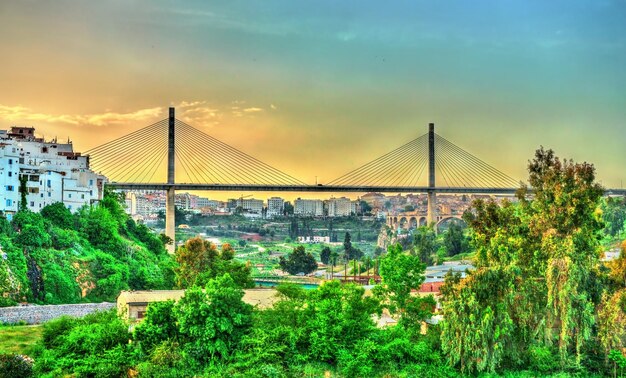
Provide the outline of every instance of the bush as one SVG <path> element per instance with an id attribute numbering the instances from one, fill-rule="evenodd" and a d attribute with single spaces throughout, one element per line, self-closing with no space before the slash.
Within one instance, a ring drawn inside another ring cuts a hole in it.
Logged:
<path id="1" fill-rule="evenodd" d="M 140 348 L 145 354 L 151 354 L 157 345 L 169 340 L 173 342 L 177 340 L 179 335 L 178 329 L 176 326 L 176 318 L 173 313 L 174 305 L 174 301 L 169 301 L 152 303 L 148 306 L 146 316 L 142 323 L 135 328 L 134 335 L 135 340 L 139 342 Z"/>
<path id="2" fill-rule="evenodd" d="M 554 371 L 559 367 L 558 360 L 557 356 L 553 353 L 552 349 L 546 346 L 531 346 L 529 349 L 529 363 L 531 368 L 538 371 L 545 373 Z"/>
<path id="3" fill-rule="evenodd" d="M 33 373 L 33 361 L 29 358 L 25 356 L 21 355 L 11 354 L 0 354 L 0 378 L 10 378 L 17 377 L 24 378 L 31 377 Z"/>
<path id="4" fill-rule="evenodd" d="M 38 376 L 42 375 L 61 376 L 71 373 L 76 373 L 80 376 L 100 377 L 119 376 L 125 376 L 129 368 L 135 364 L 135 350 L 129 343 L 128 325 L 116 316 L 115 310 L 105 312 L 100 312 L 88 315 L 81 319 L 63 318 L 50 322 L 44 326 L 43 343 L 46 348 L 36 357 L 34 369 Z"/>
<path id="5" fill-rule="evenodd" d="M 47 348 L 52 348 L 57 347 L 61 344 L 63 340 L 60 340 L 60 337 L 66 334 L 77 324 L 76 319 L 68 316 L 63 316 L 56 319 L 52 320 L 48 322 L 43 325 L 42 337 L 42 341 L 43 345 Z"/>

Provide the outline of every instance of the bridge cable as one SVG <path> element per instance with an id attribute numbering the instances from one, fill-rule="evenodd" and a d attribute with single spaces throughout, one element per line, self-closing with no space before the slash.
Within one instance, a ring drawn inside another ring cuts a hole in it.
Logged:
<path id="1" fill-rule="evenodd" d="M 370 183 L 379 178 L 381 172 L 383 172 L 387 169 L 389 165 L 393 163 L 397 157 L 402 155 L 407 148 L 409 148 L 421 138 L 425 136 L 423 134 L 422 136 L 374 160 L 369 162 L 354 170 L 330 182 L 329 184 L 334 185 L 349 183 L 356 185 L 367 183 Z"/>
<path id="2" fill-rule="evenodd" d="M 274 182 L 292 184 L 295 182 L 301 185 L 307 185 L 302 182 L 287 174 L 233 147 L 212 137 L 181 121 L 177 120 L 179 122 L 184 126 L 192 130 L 204 140 L 220 149 L 222 151 L 236 155 L 239 159 L 236 163 L 247 165 L 251 169 L 258 173 L 257 174 L 270 179 L 270 182 Z"/>
<path id="3" fill-rule="evenodd" d="M 154 133 L 155 129 L 147 130 L 144 128 L 145 133 L 138 134 L 119 144 L 111 145 L 106 149 L 102 149 L 95 152 L 89 152 L 94 155 L 90 158 L 102 169 L 107 169 L 111 166 L 116 166 L 119 164 L 119 160 L 114 158 L 122 154 L 134 153 L 135 155 L 142 151 L 135 148 L 133 148 L 137 142 L 142 142 L 142 144 L 146 144 L 146 138 L 148 143 L 148 144 L 157 139 L 161 139 L 160 137 L 163 133 Z"/>
<path id="4" fill-rule="evenodd" d="M 117 138 L 113 140 L 85 151 L 85 153 L 88 153 L 96 151 L 108 145 L 114 144 L 119 141 L 129 138 L 138 133 L 140 133 L 148 131 L 153 128 L 160 126 L 160 125 L 165 122 L 169 120 L 168 119 L 164 119 L 164 120 L 159 121 L 130 133 Z"/>
<path id="5" fill-rule="evenodd" d="M 190 138 L 197 144 L 199 139 L 207 143 L 211 146 L 214 146 L 219 153 L 213 154 L 216 156 L 212 156 L 208 151 L 202 151 L 203 155 L 201 157 L 208 162 L 213 160 L 217 160 L 218 164 L 215 164 L 216 167 L 224 166 L 225 167 L 230 167 L 230 174 L 238 178 L 233 181 L 232 176 L 223 183 L 237 183 L 238 179 L 240 184 L 246 181 L 258 182 L 254 176 L 248 174 L 248 171 L 259 172 L 249 162 L 245 161 L 235 162 L 234 164 L 239 167 L 232 167 L 233 163 L 226 158 L 231 151 L 223 150 L 222 146 L 214 144 L 212 140 L 204 138 L 205 137 L 190 130 L 185 131 L 190 134 Z M 264 171 L 259 174 L 265 177 Z M 207 162 L 207 166 L 211 166 Z M 224 158 L 221 157 L 222 154 Z"/>
<path id="6" fill-rule="evenodd" d="M 448 145 L 453 149 L 457 151 L 457 156 L 463 155 L 466 158 L 464 159 L 472 161 L 477 167 L 481 167 L 483 172 L 489 172 L 491 176 L 500 180 L 500 182 L 506 185 L 510 185 L 518 181 L 493 167 L 488 164 L 482 160 L 469 153 L 458 146 L 457 145 L 438 135 L 435 135 L 442 141 Z M 515 186 L 519 185 L 518 184 L 514 185 Z"/>
<path id="7" fill-rule="evenodd" d="M 197 144 L 199 139 L 206 142 L 211 146 L 214 146 L 218 153 L 211 155 L 209 151 L 201 150 L 202 155 L 200 157 L 207 161 L 207 166 L 210 167 L 209 161 L 217 161 L 217 164 L 213 164 L 216 168 L 225 167 L 230 167 L 230 175 L 234 175 L 238 178 L 233 181 L 232 176 L 228 176 L 228 170 L 224 171 L 225 175 L 227 178 L 224 183 L 237 183 L 237 179 L 241 183 L 248 181 L 256 181 L 255 177 L 248 174 L 248 171 L 257 171 L 247 162 L 234 163 L 239 167 L 232 167 L 232 162 L 226 159 L 229 155 L 229 151 L 223 149 L 223 147 L 215 144 L 213 140 L 207 139 L 201 134 L 194 132 L 194 130 L 184 130 L 189 136 L 188 138 L 192 140 Z M 241 169 L 242 167 L 247 169 Z"/>
<path id="8" fill-rule="evenodd" d="M 399 161 L 403 157 L 407 150 L 409 151 L 424 138 L 427 134 L 421 136 L 379 157 L 329 182 L 329 185 L 341 185 L 350 184 L 355 185 L 371 184 L 377 182 L 388 169 Z"/>
<path id="9" fill-rule="evenodd" d="M 160 165 L 160 162 L 158 150 L 154 149 L 152 153 L 145 157 L 140 157 L 141 159 L 139 164 L 128 163 L 121 167 L 121 169 L 111 173 L 111 177 L 114 178 L 119 177 L 119 181 L 126 182 L 140 182 L 139 177 L 147 170 L 149 170 L 156 164 Z M 167 149 L 162 149 L 163 153 L 167 153 Z"/>
<path id="10" fill-rule="evenodd" d="M 149 148 L 150 153 L 147 157 L 137 156 L 140 151 L 135 150 L 135 154 L 130 157 L 129 161 L 125 162 L 113 170 L 109 172 L 110 179 L 116 178 L 118 175 L 120 180 L 125 180 L 132 181 L 137 173 L 147 166 L 154 164 L 157 160 L 155 158 L 158 154 L 158 149 L 154 148 Z M 165 137 L 161 135 L 155 137 L 159 143 L 165 144 Z M 134 164 L 134 160 L 140 160 L 140 164 Z M 118 158 L 118 164 L 120 163 Z"/>
<path id="11" fill-rule="evenodd" d="M 218 164 L 214 170 L 210 170 L 210 165 L 208 162 L 212 159 L 206 158 L 206 164 L 207 168 L 203 170 L 204 163 L 193 151 L 189 152 L 190 159 L 194 162 L 196 166 L 200 166 L 202 168 L 200 170 L 202 175 L 207 179 L 207 183 L 209 182 L 216 183 L 221 182 L 226 183 L 229 181 L 224 179 L 221 175 L 222 169 Z M 183 149 L 186 151 L 187 146 L 197 142 L 197 140 L 193 140 L 193 136 L 188 136 L 182 128 Z M 215 177 L 208 177 L 204 172 L 206 169 L 207 173 L 212 172 L 215 174 Z"/>

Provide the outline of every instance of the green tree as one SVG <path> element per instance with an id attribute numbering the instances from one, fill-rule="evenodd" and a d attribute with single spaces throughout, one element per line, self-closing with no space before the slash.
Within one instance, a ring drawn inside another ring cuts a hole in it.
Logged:
<path id="1" fill-rule="evenodd" d="M 379 267 L 379 272 L 382 279 L 382 283 L 374 288 L 374 293 L 389 310 L 393 314 L 401 314 L 401 323 L 406 326 L 416 326 L 418 322 L 431 315 L 435 305 L 434 299 L 430 297 L 423 298 L 411 296 L 411 291 L 420 288 L 425 278 L 424 274 L 426 266 L 422 263 L 418 257 L 404 252 L 398 243 L 389 247 L 386 255 L 380 260 Z"/>
<path id="2" fill-rule="evenodd" d="M 343 243 L 344 249 L 344 258 L 345 262 L 352 260 L 360 260 L 364 256 L 363 252 L 359 249 L 353 246 L 351 240 L 351 236 L 349 232 L 346 232 Z"/>
<path id="3" fill-rule="evenodd" d="M 71 229 L 74 227 L 73 216 L 68 208 L 61 202 L 56 202 L 46 206 L 42 209 L 40 213 L 44 218 L 54 225 L 60 228 L 65 229 Z"/>
<path id="4" fill-rule="evenodd" d="M 205 291 L 197 287 L 190 288 L 175 306 L 174 312 L 179 324 L 180 335 L 185 349 L 195 360 L 206 363 L 216 358 L 223 358 L 229 356 L 235 349 L 238 343 L 251 326 L 252 307 L 242 301 L 244 292 L 227 273 L 220 277 L 209 281 Z"/>
<path id="5" fill-rule="evenodd" d="M 115 310 L 95 313 L 77 319 L 64 317 L 50 321 L 44 325 L 42 348 L 36 353 L 34 369 L 35 376 L 67 376 L 72 375 L 84 377 L 115 377 L 126 376 L 130 368 L 136 364 L 133 346 L 127 341 L 131 338 L 128 329 L 128 325 L 118 318 Z"/>
<path id="6" fill-rule="evenodd" d="M 359 341 L 367 337 L 375 328 L 372 318 L 372 314 L 380 314 L 379 302 L 374 297 L 364 297 L 365 291 L 362 287 L 352 284 L 342 285 L 339 281 L 333 280 L 325 283 L 317 290 L 311 293 L 304 307 L 304 314 L 309 343 L 308 350 L 311 356 L 320 361 L 333 362 L 337 359 L 339 350 L 350 349 Z"/>
<path id="7" fill-rule="evenodd" d="M 351 236 L 349 232 L 346 232 L 345 235 L 343 244 L 344 248 L 344 254 L 346 261 L 351 259 L 348 257 L 351 256 L 352 250 L 353 249 L 351 241 Z"/>
<path id="8" fill-rule="evenodd" d="M 614 198 L 609 196 L 602 204 L 602 216 L 605 226 L 605 231 L 608 235 L 613 236 L 619 235 L 623 231 L 626 224 L 626 197 Z"/>
<path id="9" fill-rule="evenodd" d="M 194 237 L 186 241 L 184 245 L 178 248 L 175 255 L 178 266 L 176 270 L 177 282 L 178 287 L 183 288 L 205 285 L 211 280 L 228 272 L 237 284 L 244 288 L 254 287 L 254 283 L 250 276 L 250 268 L 247 266 L 234 260 L 234 251 L 228 243 L 223 244 L 219 253 L 215 245 L 199 237 Z"/>
<path id="10" fill-rule="evenodd" d="M 454 256 L 461 253 L 465 253 L 469 251 L 469 242 L 468 238 L 464 235 L 464 229 L 461 225 L 456 222 L 452 222 L 449 227 L 447 231 L 443 234 L 443 244 L 446 250 L 448 256 Z"/>
<path id="11" fill-rule="evenodd" d="M 361 212 L 362 215 L 371 215 L 372 209 L 372 208 L 366 201 L 362 200 L 360 202 L 359 200 L 359 205 Z"/>
<path id="12" fill-rule="evenodd" d="M 287 257 L 281 256 L 279 263 L 282 270 L 287 272 L 291 274 L 297 274 L 301 273 L 308 274 L 316 270 L 317 268 L 317 264 L 315 259 L 311 253 L 306 253 L 304 246 L 297 246 Z"/>
<path id="13" fill-rule="evenodd" d="M 325 246 L 320 253 L 320 261 L 326 265 L 330 263 L 330 261 L 332 253 L 331 249 L 327 246 Z"/>
<path id="14" fill-rule="evenodd" d="M 284 215 L 288 216 L 292 216 L 294 213 L 294 208 L 290 201 L 286 201 L 284 204 Z"/>
<path id="15" fill-rule="evenodd" d="M 176 318 L 174 312 L 175 303 L 171 300 L 162 302 L 154 302 L 149 304 L 147 310 L 145 318 L 140 324 L 135 327 L 133 335 L 134 339 L 138 342 L 142 351 L 148 355 L 161 343 L 169 341 L 179 341 L 179 332 Z"/>
<path id="16" fill-rule="evenodd" d="M 28 175 L 22 174 L 20 174 L 19 179 L 19 188 L 20 200 L 19 204 L 18 211 L 24 211 L 28 209 L 27 206 L 27 198 L 28 190 L 27 185 L 28 179 Z"/>
<path id="17" fill-rule="evenodd" d="M 422 262 L 428 265 L 433 264 L 433 258 L 437 251 L 438 247 L 435 233 L 432 227 L 428 226 L 422 226 L 418 227 L 413 236 L 413 241 L 414 253 L 419 257 Z"/>
<path id="18" fill-rule="evenodd" d="M 501 206 L 493 202 L 476 201 L 466 219 L 472 230 L 472 241 L 476 249 L 476 269 L 468 273 L 465 279 L 449 278 L 442 289 L 445 320 L 442 335 L 442 345 L 452 364 L 459 364 L 464 371 L 496 370 L 504 361 L 520 364 L 530 344 L 557 348 L 562 368 L 573 355 L 575 364 L 580 364 L 584 347 L 592 337 L 594 319 L 594 297 L 599 301 L 598 288 L 601 284 L 598 280 L 599 233 L 601 226 L 597 210 L 602 193 L 601 187 L 594 182 L 594 169 L 592 165 L 558 160 L 552 151 L 540 148 L 529 165 L 529 183 L 533 189 L 532 199 L 524 186 L 518 193 L 519 205 L 515 206 L 505 200 Z"/>

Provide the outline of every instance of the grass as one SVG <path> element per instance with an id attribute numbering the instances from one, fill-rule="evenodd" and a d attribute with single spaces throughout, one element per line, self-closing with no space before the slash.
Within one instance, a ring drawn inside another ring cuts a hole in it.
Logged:
<path id="1" fill-rule="evenodd" d="M 7 353 L 11 353 L 31 355 L 36 342 L 41 338 L 43 327 L 40 325 L 24 325 L 16 326 L 9 325 L 5 326 L 0 326 L 0 354 Z"/>

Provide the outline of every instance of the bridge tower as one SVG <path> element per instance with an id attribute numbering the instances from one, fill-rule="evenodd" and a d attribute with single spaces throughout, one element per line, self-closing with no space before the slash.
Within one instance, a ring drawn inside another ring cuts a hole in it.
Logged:
<path id="1" fill-rule="evenodd" d="M 435 187 L 435 142 L 434 123 L 429 123 L 428 144 L 429 171 L 428 182 L 427 198 L 428 202 L 427 215 L 427 225 L 435 224 L 437 219 L 437 211 Z"/>
<path id="2" fill-rule="evenodd" d="M 175 108 L 170 106 L 169 111 L 168 136 L 168 155 L 167 178 L 167 184 L 171 185 L 167 188 L 166 201 L 166 213 L 165 220 L 166 226 L 164 234 L 172 239 L 172 244 L 167 246 L 168 253 L 174 253 L 176 244 L 175 241 L 175 190 L 174 186 L 175 182 Z"/>

